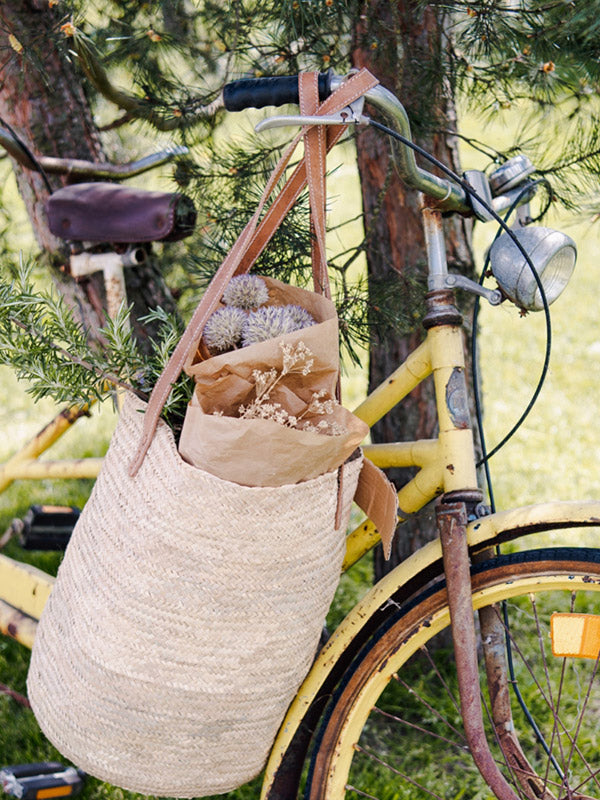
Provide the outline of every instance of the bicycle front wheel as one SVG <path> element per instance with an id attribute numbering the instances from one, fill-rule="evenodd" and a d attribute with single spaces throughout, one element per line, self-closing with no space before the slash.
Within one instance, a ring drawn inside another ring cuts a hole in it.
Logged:
<path id="1" fill-rule="evenodd" d="M 452 652 L 443 633 L 450 621 L 445 585 L 441 580 L 404 607 L 398 608 L 367 644 L 347 672 L 332 701 L 316 743 L 304 796 L 312 800 L 338 800 L 343 797 L 394 800 L 429 798 L 491 797 L 491 793 L 469 756 L 460 716 Z M 515 765 L 499 742 L 504 740 L 488 719 L 490 748 L 517 795 L 528 800 L 600 797 L 600 673 L 597 659 L 559 658 L 552 655 L 548 623 L 553 612 L 600 613 L 600 550 L 561 548 L 500 556 L 474 568 L 472 578 L 474 608 L 488 608 L 502 621 L 513 664 L 512 682 L 518 691 L 511 701 L 515 732 L 527 766 Z M 484 707 L 490 715 L 483 665 L 480 682 Z"/>

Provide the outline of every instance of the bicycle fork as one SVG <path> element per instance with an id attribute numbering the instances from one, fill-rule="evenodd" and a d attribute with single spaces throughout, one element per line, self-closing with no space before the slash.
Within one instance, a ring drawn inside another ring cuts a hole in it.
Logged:
<path id="1" fill-rule="evenodd" d="M 518 800 L 516 795 L 498 768 L 489 748 L 484 727 L 480 693 L 476 635 L 474 622 L 466 531 L 467 527 L 467 513 L 464 501 L 438 505 L 437 520 L 442 547 L 456 665 L 461 712 L 470 753 L 484 779 L 499 800 Z"/>
<path id="2" fill-rule="evenodd" d="M 484 779 L 499 800 L 516 800 L 517 796 L 500 771 L 490 751 L 483 723 L 477 656 L 477 644 L 474 620 L 466 530 L 467 518 L 465 502 L 442 503 L 437 507 L 437 522 L 441 540 L 456 665 L 461 714 L 470 753 Z M 490 710 L 493 726 L 508 767 L 517 780 L 524 795 L 531 800 L 550 800 L 554 797 L 546 788 L 529 763 L 514 732 L 510 704 L 505 646 L 505 631 L 496 609 L 491 607 L 480 610 L 480 621 L 487 680 L 490 697 Z"/>

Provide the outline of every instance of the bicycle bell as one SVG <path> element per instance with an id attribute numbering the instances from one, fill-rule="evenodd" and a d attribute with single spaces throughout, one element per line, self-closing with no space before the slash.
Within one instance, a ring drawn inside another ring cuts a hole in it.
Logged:
<path id="1" fill-rule="evenodd" d="M 506 193 L 523 182 L 535 169 L 534 165 L 527 156 L 520 154 L 508 160 L 490 174 L 489 179 L 490 186 L 493 196 L 501 195 Z"/>

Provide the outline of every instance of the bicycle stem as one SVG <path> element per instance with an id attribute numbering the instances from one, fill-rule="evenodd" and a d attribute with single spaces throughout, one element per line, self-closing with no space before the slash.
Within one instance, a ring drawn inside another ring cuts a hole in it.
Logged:
<path id="1" fill-rule="evenodd" d="M 444 239 L 441 214 L 439 210 L 425 205 L 425 198 L 421 194 L 422 216 L 428 262 L 428 285 L 429 291 L 433 291 L 457 288 L 485 298 L 493 306 L 499 305 L 504 298 L 500 289 L 492 290 L 484 287 L 463 275 L 449 273 L 446 260 Z"/>

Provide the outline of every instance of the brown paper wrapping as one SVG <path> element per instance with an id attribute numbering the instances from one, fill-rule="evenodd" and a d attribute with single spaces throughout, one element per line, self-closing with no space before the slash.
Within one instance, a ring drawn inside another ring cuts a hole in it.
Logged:
<path id="1" fill-rule="evenodd" d="M 283 365 L 282 342 L 293 345 L 303 342 L 312 353 L 313 363 L 309 375 L 287 374 L 271 393 L 269 402 L 279 402 L 290 414 L 299 415 L 305 410 L 314 393 L 323 390 L 331 397 L 335 396 L 339 370 L 339 350 L 337 316 L 334 304 L 320 295 L 267 278 L 271 305 L 298 304 L 313 316 L 317 324 L 290 334 L 216 356 L 205 358 L 206 350 L 201 344 L 184 369 L 195 378 L 196 386 L 192 401 L 188 407 L 179 444 L 179 452 L 186 461 L 224 479 L 250 486 L 276 486 L 308 480 L 335 469 L 345 462 L 368 433 L 368 426 L 341 406 L 336 407 L 335 413 L 326 417 L 327 421 L 334 421 L 346 430 L 342 435 L 329 435 L 285 427 L 272 420 L 238 418 L 238 406 L 254 399 L 253 370 L 281 369 Z M 304 420 L 316 422 L 325 418 L 305 416 Z"/>
<path id="2" fill-rule="evenodd" d="M 219 477 L 242 485 L 272 487 L 296 483 L 313 478 L 335 469 L 347 460 L 366 435 L 364 423 L 342 407 L 337 419 L 346 423 L 347 434 L 340 436 L 332 436 L 285 427 L 271 420 L 255 419 L 247 420 L 204 413 L 195 395 L 186 415 L 179 447 L 180 453 L 185 460 Z"/>

